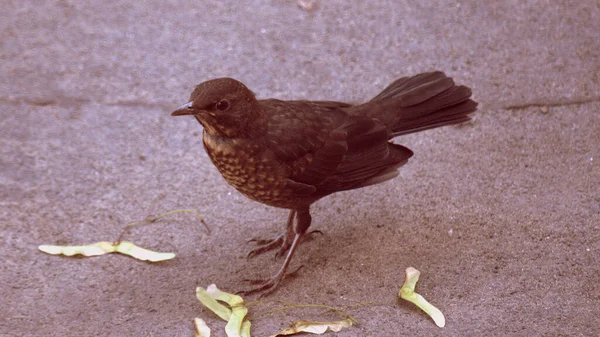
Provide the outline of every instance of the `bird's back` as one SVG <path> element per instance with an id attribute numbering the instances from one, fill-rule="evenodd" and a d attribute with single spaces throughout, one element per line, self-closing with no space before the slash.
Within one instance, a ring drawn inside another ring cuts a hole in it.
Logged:
<path id="1" fill-rule="evenodd" d="M 321 197 L 339 191 L 361 187 L 390 179 L 396 174 L 396 169 L 404 163 L 413 154 L 409 149 L 389 142 L 390 130 L 378 120 L 370 117 L 350 115 L 347 109 L 353 105 L 345 103 L 328 101 L 293 101 L 265 100 L 260 102 L 267 117 L 269 127 L 265 139 L 266 147 L 275 154 L 276 158 L 291 169 L 289 179 L 293 181 L 315 187 L 314 196 Z"/>

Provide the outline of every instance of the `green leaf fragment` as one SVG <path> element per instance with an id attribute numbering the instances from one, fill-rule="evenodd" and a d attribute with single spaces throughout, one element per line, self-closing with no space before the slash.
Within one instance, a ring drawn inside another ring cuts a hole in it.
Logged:
<path id="1" fill-rule="evenodd" d="M 412 267 L 406 268 L 406 276 L 405 281 L 398 294 L 399 297 L 414 304 L 430 316 L 438 327 L 445 327 L 445 318 L 442 312 L 423 298 L 424 297 L 415 292 L 415 287 L 420 275 L 420 271 Z"/>

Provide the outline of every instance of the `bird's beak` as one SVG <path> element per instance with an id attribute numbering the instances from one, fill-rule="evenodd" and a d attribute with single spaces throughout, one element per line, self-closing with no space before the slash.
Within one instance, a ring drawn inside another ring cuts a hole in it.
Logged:
<path id="1" fill-rule="evenodd" d="M 193 102 L 191 101 L 179 107 L 173 112 L 172 112 L 171 116 L 191 115 L 195 114 L 195 110 L 191 109 Z"/>

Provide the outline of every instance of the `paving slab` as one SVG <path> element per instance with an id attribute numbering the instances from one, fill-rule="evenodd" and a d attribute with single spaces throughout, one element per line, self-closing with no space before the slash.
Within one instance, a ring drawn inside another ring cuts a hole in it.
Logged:
<path id="1" fill-rule="evenodd" d="M 596 1 L 321 1 L 111 1 L 4 1 L 0 20 L 0 226 L 0 336 L 192 336 L 192 318 L 201 317 L 222 337 L 224 324 L 195 299 L 195 288 L 213 283 L 230 292 L 247 288 L 244 278 L 270 275 L 282 263 L 268 254 L 247 261 L 250 238 L 276 236 L 282 228 L 287 213 L 246 199 L 225 183 L 201 147 L 201 127 L 191 118 L 171 118 L 169 112 L 186 101 L 195 83 L 225 75 L 241 80 L 260 97 L 289 99 L 322 99 L 358 102 L 370 99 L 395 78 L 438 69 L 471 87 L 480 106 L 472 122 L 395 139 L 416 153 L 397 178 L 382 185 L 332 195 L 313 205 L 313 227 L 325 233 L 302 245 L 292 265 L 305 267 L 267 299 L 344 307 L 361 324 L 328 336 L 599 336 L 600 284 L 600 7 Z M 88 258 L 62 258 L 38 252 L 38 244 L 76 244 L 115 240 L 125 224 L 173 209 L 197 209 L 212 229 L 209 235 L 193 214 L 178 214 L 150 225 L 133 228 L 126 238 L 150 249 L 177 253 L 175 260 L 154 264 L 116 255 Z M 409 265 L 423 271 L 417 290 L 444 312 L 448 323 L 442 330 L 414 307 L 395 298 Z M 337 318 L 321 311 L 286 311 L 253 318 L 253 336 L 269 336 L 296 319 Z"/>

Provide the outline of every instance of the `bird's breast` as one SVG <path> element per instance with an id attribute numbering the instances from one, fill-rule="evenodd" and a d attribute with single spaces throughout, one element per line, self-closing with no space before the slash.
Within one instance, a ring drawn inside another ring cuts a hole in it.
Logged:
<path id="1" fill-rule="evenodd" d="M 272 154 L 258 143 L 247 139 L 234 139 L 212 136 L 205 132 L 203 136 L 204 147 L 211 160 L 228 183 L 234 187 L 243 194 L 254 200 L 277 207 L 287 207 L 281 203 L 289 201 L 290 193 L 286 187 L 290 168 L 276 161 Z"/>

